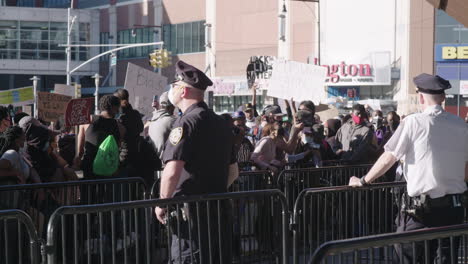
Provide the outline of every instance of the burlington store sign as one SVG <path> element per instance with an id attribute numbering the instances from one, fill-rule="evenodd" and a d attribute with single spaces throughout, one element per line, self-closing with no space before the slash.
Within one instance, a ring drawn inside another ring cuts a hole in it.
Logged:
<path id="1" fill-rule="evenodd" d="M 322 65 L 323 67 L 327 68 L 327 76 L 326 83 L 330 86 L 366 86 L 391 85 L 391 75 L 390 52 L 377 52 L 371 54 L 364 59 L 362 59 L 360 64 L 354 63 L 349 63 L 343 60 L 336 64 Z"/>

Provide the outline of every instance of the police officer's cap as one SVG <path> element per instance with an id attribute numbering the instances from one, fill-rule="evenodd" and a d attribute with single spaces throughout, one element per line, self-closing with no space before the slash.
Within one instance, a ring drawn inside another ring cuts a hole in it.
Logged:
<path id="1" fill-rule="evenodd" d="M 206 90 L 208 86 L 212 86 L 213 84 L 211 80 L 201 71 L 193 66 L 186 63 L 182 61 L 178 61 L 176 65 L 176 70 L 175 81 L 182 81 L 195 88 L 202 90 Z"/>
<path id="2" fill-rule="evenodd" d="M 443 94 L 446 90 L 451 88 L 451 86 L 450 82 L 437 75 L 434 76 L 429 74 L 424 73 L 417 76 L 413 79 L 414 82 L 417 87 L 417 92 L 429 94 Z"/>

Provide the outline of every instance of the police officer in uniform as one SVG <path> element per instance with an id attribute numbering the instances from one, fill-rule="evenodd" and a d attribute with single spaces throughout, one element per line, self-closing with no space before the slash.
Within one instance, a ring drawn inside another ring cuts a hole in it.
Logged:
<path id="1" fill-rule="evenodd" d="M 468 178 L 468 128 L 462 119 L 445 111 L 441 105 L 445 98 L 445 90 L 451 88 L 450 82 L 440 77 L 427 74 L 422 74 L 414 78 L 423 112 L 406 117 L 385 146 L 385 152 L 379 159 L 370 171 L 362 178 L 352 177 L 349 182 L 350 186 L 358 187 L 367 185 L 385 173 L 398 160 L 402 160 L 404 167 L 404 173 L 407 183 L 407 193 L 412 202 L 403 209 L 397 220 L 397 232 L 415 230 L 423 228 L 462 224 L 464 219 L 464 209 L 461 202 L 463 194 L 467 188 L 464 180 Z M 436 241 L 431 241 L 429 250 L 431 259 L 428 263 L 432 263 L 434 259 L 443 263 L 450 263 L 451 258 L 450 241 L 445 238 L 440 246 Z M 413 257 L 419 262 L 424 262 L 424 243 L 416 243 L 416 256 L 414 256 L 411 244 L 402 247 L 396 247 L 397 254 L 402 257 L 405 263 L 413 263 Z M 456 239 L 451 252 L 457 252 L 459 239 Z M 436 249 L 441 246 L 441 253 Z"/>
<path id="2" fill-rule="evenodd" d="M 176 65 L 176 79 L 168 93 L 169 101 L 182 111 L 182 115 L 175 120 L 164 150 L 163 159 L 165 166 L 161 179 L 160 198 L 171 198 L 175 196 L 185 196 L 227 192 L 228 182 L 228 174 L 232 145 L 232 134 L 227 122 L 208 108 L 203 100 L 205 90 L 214 83 L 200 70 L 180 60 Z M 215 203 L 209 212 L 205 203 L 200 203 L 198 209 L 193 206 L 188 206 L 183 217 L 179 217 L 182 226 L 173 230 L 171 256 L 171 263 L 208 263 L 210 258 L 218 264 L 222 258 L 224 263 L 229 263 L 230 239 L 226 235 L 227 230 L 222 230 L 230 225 L 217 226 L 219 216 L 225 222 L 226 207 L 220 215 L 216 215 L 217 207 Z M 158 220 L 164 224 L 168 222 L 168 216 L 181 213 L 157 207 L 155 211 Z M 224 241 L 217 241 L 220 232 Z M 220 242 L 224 245 L 223 249 L 219 249 Z M 211 227 L 207 226 L 207 222 L 211 222 Z M 210 239 L 212 247 L 208 247 Z"/>

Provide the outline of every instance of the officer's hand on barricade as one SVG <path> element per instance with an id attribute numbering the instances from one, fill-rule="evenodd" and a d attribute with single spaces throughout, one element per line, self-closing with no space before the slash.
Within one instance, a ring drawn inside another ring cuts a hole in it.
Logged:
<path id="1" fill-rule="evenodd" d="M 356 187 L 361 187 L 363 186 L 361 182 L 361 179 L 355 176 L 353 176 L 350 178 L 349 185 L 349 186 Z"/>
<path id="2" fill-rule="evenodd" d="M 166 216 L 167 210 L 164 208 L 156 207 L 155 210 L 155 214 L 159 222 L 163 224 L 166 224 Z"/>

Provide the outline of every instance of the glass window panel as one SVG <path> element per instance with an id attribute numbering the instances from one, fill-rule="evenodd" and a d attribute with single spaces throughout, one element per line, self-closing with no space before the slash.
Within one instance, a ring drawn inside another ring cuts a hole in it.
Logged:
<path id="1" fill-rule="evenodd" d="M 200 23 L 199 22 L 196 22 L 192 23 L 192 52 L 199 52 L 200 50 L 199 46 L 200 44 L 200 39 L 199 41 L 200 36 L 200 32 L 199 27 Z"/>
<path id="2" fill-rule="evenodd" d="M 201 21 L 200 24 L 199 28 L 200 32 L 200 39 L 199 37 L 200 45 L 200 50 L 201 52 L 205 51 L 205 25 L 204 27 L 205 21 Z"/>
<path id="3" fill-rule="evenodd" d="M 142 43 L 146 42 L 145 37 L 146 39 L 146 31 L 145 33 L 144 29 L 138 29 L 136 39 L 136 43 Z M 136 47 L 136 56 L 138 57 L 142 57 L 143 55 L 143 49 L 142 47 L 138 47 L 137 49 Z"/>
<path id="4" fill-rule="evenodd" d="M 65 31 L 51 31 L 50 34 L 50 40 L 53 41 L 58 42 L 63 44 L 66 43 L 67 39 L 67 32 Z"/>
<path id="5" fill-rule="evenodd" d="M 163 35 L 162 40 L 163 40 L 166 47 L 166 48 L 170 50 L 171 44 L 171 29 L 170 31 L 171 26 L 169 25 L 163 25 Z"/>
<path id="6" fill-rule="evenodd" d="M 5 49 L 16 50 L 17 48 L 17 40 L 0 40 L 0 49 Z"/>
<path id="7" fill-rule="evenodd" d="M 15 29 L 0 29 L 0 40 L 11 39 L 17 39 L 17 35 L 18 31 Z"/>
<path id="8" fill-rule="evenodd" d="M 1 50 L 0 48 L 0 59 L 17 59 L 17 51 L 5 50 Z"/>
<path id="9" fill-rule="evenodd" d="M 80 61 L 86 61 L 88 59 L 87 52 L 80 52 Z"/>
<path id="10" fill-rule="evenodd" d="M 21 49 L 25 49 L 32 50 L 38 49 L 38 42 L 36 41 L 26 41 L 22 40 L 21 43 Z"/>
<path id="11" fill-rule="evenodd" d="M 39 42 L 38 41 L 38 45 L 39 49 L 44 50 L 48 50 L 49 48 L 49 42 L 43 41 Z"/>
<path id="12" fill-rule="evenodd" d="M 191 53 L 192 51 L 192 44 L 191 46 L 192 40 L 192 23 L 184 23 L 184 53 Z"/>
<path id="13" fill-rule="evenodd" d="M 50 29 L 52 30 L 56 30 L 63 31 L 67 32 L 67 23 L 65 22 L 50 22 Z"/>
<path id="14" fill-rule="evenodd" d="M 171 25 L 170 28 L 171 35 L 169 36 L 171 37 L 170 44 L 170 50 L 173 54 L 177 54 L 177 29 L 176 25 Z"/>
<path id="15" fill-rule="evenodd" d="M 453 30 L 456 28 L 454 27 L 436 27 L 436 43 L 460 43 L 459 32 L 458 30 Z"/>
<path id="16" fill-rule="evenodd" d="M 453 18 L 443 11 L 441 10 L 437 10 L 436 19 L 436 25 L 458 25 L 459 23 L 458 21 Z"/>
<path id="17" fill-rule="evenodd" d="M 49 22 L 28 22 L 22 21 L 21 20 L 20 25 L 21 30 L 43 30 L 48 31 L 49 29 Z"/>
<path id="18" fill-rule="evenodd" d="M 51 50 L 50 55 L 50 59 L 53 60 L 65 60 L 66 55 L 65 52 L 52 52 Z"/>
<path id="19" fill-rule="evenodd" d="M 60 44 L 64 44 L 61 42 L 50 42 L 50 50 L 63 51 L 65 50 L 65 47 L 59 47 Z"/>
<path id="20" fill-rule="evenodd" d="M 0 29 L 17 29 L 18 27 L 18 22 L 16 21 L 0 21 Z"/>
<path id="21" fill-rule="evenodd" d="M 460 28 L 460 43 L 464 44 L 468 44 L 468 28 Z"/>
<path id="22" fill-rule="evenodd" d="M 468 67 L 461 67 L 459 68 L 460 70 L 460 80 L 468 80 Z M 453 83 L 452 86 L 453 88 Z"/>
<path id="23" fill-rule="evenodd" d="M 177 26 L 176 24 L 177 40 L 176 49 L 176 53 L 181 54 L 179 53 L 184 53 L 184 49 L 183 51 L 184 45 L 184 25 L 182 24 L 178 24 Z"/>

